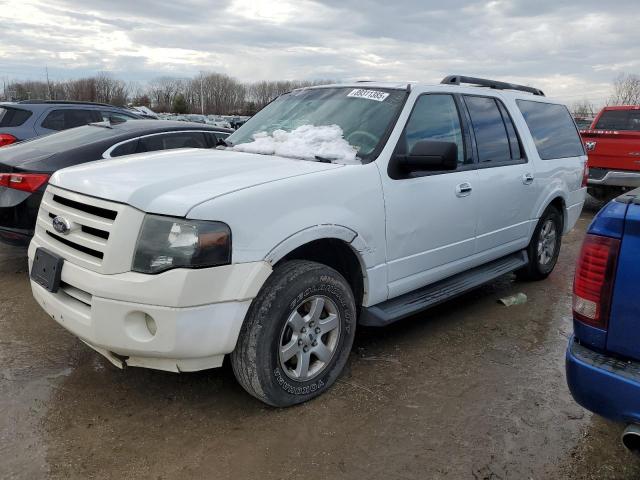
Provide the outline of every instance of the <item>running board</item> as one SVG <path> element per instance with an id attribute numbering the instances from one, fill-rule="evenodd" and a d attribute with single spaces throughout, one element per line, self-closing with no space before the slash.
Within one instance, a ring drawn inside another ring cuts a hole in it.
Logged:
<path id="1" fill-rule="evenodd" d="M 370 307 L 363 308 L 359 319 L 359 324 L 367 326 L 385 326 L 402 319 L 437 305 L 513 271 L 527 265 L 528 261 L 527 253 L 523 250 L 456 275 L 419 289 Z"/>

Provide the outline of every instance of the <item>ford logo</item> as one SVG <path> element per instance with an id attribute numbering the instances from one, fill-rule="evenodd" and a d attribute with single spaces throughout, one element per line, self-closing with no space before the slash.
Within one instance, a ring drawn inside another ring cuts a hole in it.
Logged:
<path id="1" fill-rule="evenodd" d="M 53 218 L 52 223 L 53 229 L 57 232 L 64 235 L 68 234 L 71 230 L 71 225 L 69 221 L 65 218 L 61 216 L 57 216 Z"/>

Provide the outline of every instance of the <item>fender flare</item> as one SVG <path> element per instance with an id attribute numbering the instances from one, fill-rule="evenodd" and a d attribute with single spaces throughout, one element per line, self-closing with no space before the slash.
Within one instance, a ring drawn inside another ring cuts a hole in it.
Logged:
<path id="1" fill-rule="evenodd" d="M 535 218 L 540 218 L 548 206 L 557 198 L 561 198 L 564 205 L 563 210 L 566 210 L 567 202 L 566 193 L 559 189 L 558 190 L 554 190 L 547 194 L 537 210 Z M 561 211 L 563 217 L 566 217 L 566 211 Z"/>
<path id="2" fill-rule="evenodd" d="M 297 248 L 316 240 L 331 239 L 341 240 L 350 245 L 354 251 L 360 262 L 363 271 L 363 275 L 366 275 L 366 268 L 369 266 L 367 260 L 371 251 L 362 237 L 358 235 L 355 231 L 345 226 L 333 224 L 320 224 L 303 229 L 291 235 L 272 248 L 267 254 L 263 260 L 273 265 Z"/>

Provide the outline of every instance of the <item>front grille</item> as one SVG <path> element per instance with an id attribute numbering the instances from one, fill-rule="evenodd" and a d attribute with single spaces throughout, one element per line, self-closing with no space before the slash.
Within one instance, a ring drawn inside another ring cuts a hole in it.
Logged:
<path id="1" fill-rule="evenodd" d="M 92 295 L 88 292 L 69 284 L 61 281 L 60 289 L 64 294 L 89 307 L 91 307 L 92 301 Z"/>
<path id="2" fill-rule="evenodd" d="M 71 241 L 65 238 L 52 233 L 50 231 L 46 231 L 47 235 L 61 243 L 62 243 L 70 247 L 97 258 L 103 259 L 104 255 L 103 252 L 89 248 Z"/>
<path id="3" fill-rule="evenodd" d="M 60 248 L 64 254 L 75 256 L 97 267 L 101 266 L 103 261 L 114 222 L 118 215 L 117 204 L 112 209 L 104 207 L 107 202 L 75 194 L 66 194 L 59 190 L 54 193 L 47 191 L 43 199 L 38 217 L 38 226 L 43 229 L 46 236 Z M 58 216 L 62 217 L 71 223 L 71 231 L 65 234 L 61 234 L 53 229 L 52 220 Z"/>
<path id="4" fill-rule="evenodd" d="M 115 220 L 117 216 L 117 212 L 115 211 L 99 207 L 85 204 L 65 198 L 59 195 L 53 195 L 53 201 L 65 206 L 72 208 L 100 217 L 106 218 L 111 220 Z"/>

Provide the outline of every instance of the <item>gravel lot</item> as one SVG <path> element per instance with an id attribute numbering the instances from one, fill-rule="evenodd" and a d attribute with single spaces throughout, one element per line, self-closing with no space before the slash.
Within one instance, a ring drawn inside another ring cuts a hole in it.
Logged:
<path id="1" fill-rule="evenodd" d="M 593 209 L 584 212 L 576 230 L 565 238 L 558 268 L 546 282 L 518 283 L 511 275 L 436 309 L 382 330 L 360 328 L 347 370 L 337 385 L 329 393 L 310 403 L 283 411 L 269 408 L 245 394 L 235 382 L 229 366 L 213 371 L 181 375 L 131 368 L 121 372 L 47 317 L 31 298 L 24 250 L 0 246 L 0 413 L 0 478 L 217 478 L 287 479 L 291 478 L 404 479 L 447 478 L 455 479 L 602 478 L 639 479 L 640 463 L 619 445 L 620 426 L 591 415 L 572 401 L 564 380 L 564 348 L 571 332 L 570 291 L 574 262 L 585 229 L 593 214 Z M 528 303 L 507 308 L 497 303 L 499 297 L 520 292 L 528 294 Z"/>

